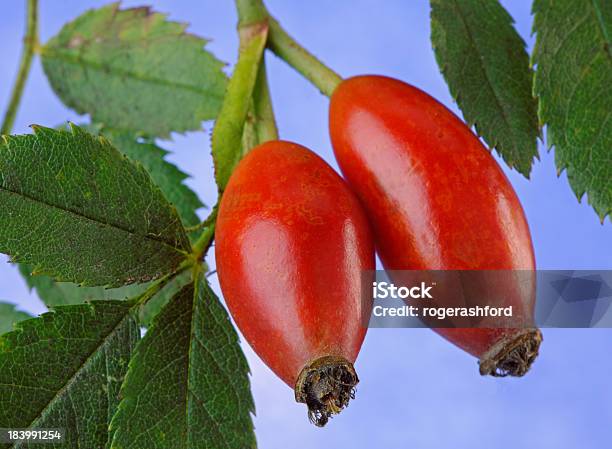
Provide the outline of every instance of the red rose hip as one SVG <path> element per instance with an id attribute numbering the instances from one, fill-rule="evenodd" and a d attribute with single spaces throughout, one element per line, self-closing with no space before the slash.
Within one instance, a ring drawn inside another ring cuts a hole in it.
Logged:
<path id="1" fill-rule="evenodd" d="M 295 391 L 296 400 L 307 404 L 311 421 L 321 426 L 348 404 L 358 379 L 353 366 L 367 331 L 363 325 L 364 306 L 361 295 L 361 271 L 374 269 L 374 246 L 367 219 L 357 199 L 339 175 L 323 160 L 305 147 L 285 141 L 270 141 L 255 148 L 238 164 L 221 199 L 216 231 L 216 257 L 219 280 L 228 308 L 245 338 L 268 366 Z"/>
<path id="2" fill-rule="evenodd" d="M 395 79 L 379 76 L 360 76 L 343 81 L 332 95 L 330 107 L 330 134 L 336 158 L 348 182 L 363 204 L 372 225 L 378 253 L 387 270 L 534 270 L 535 264 L 532 243 L 527 223 L 519 201 L 508 180 L 489 152 L 467 126 L 443 105 L 419 89 Z M 521 376 L 526 373 L 537 354 L 542 335 L 538 329 L 449 328 L 435 330 L 452 342 L 480 359 L 480 374 Z M 524 315 L 525 321 L 532 322 L 534 295 L 516 296 L 515 309 Z"/>

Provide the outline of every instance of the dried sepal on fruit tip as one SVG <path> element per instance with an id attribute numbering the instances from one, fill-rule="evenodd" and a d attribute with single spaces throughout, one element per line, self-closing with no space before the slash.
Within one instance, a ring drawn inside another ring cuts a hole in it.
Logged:
<path id="1" fill-rule="evenodd" d="M 508 376 L 521 377 L 527 373 L 538 355 L 540 345 L 543 338 L 540 329 L 527 329 L 518 334 L 503 339 L 492 347 L 489 351 L 482 356 L 479 362 L 481 375 L 490 375 L 496 377 L 504 377 Z"/>
<path id="2" fill-rule="evenodd" d="M 326 356 L 317 359 L 302 369 L 298 377 L 295 388 L 295 401 L 307 404 L 309 420 L 318 427 L 324 427 L 332 415 L 339 413 L 348 406 L 349 401 L 355 397 L 355 387 L 359 381 L 354 365 L 342 357 L 332 356 Z"/>

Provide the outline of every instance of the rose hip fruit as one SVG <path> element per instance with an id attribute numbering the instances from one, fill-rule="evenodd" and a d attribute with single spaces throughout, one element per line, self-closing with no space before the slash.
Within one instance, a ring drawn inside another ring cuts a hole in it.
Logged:
<path id="1" fill-rule="evenodd" d="M 268 366 L 295 391 L 296 400 L 307 404 L 311 421 L 320 426 L 325 425 L 331 415 L 340 412 L 354 395 L 354 388 L 358 381 L 353 365 L 366 333 L 363 317 L 369 315 L 368 303 L 361 299 L 361 271 L 374 269 L 374 243 L 365 214 L 359 202 L 343 180 L 326 162 L 305 147 L 287 141 L 271 141 L 254 148 L 238 165 L 230 180 L 221 200 L 216 231 L 216 261 L 221 288 L 229 309 L 244 337 Z"/>
<path id="2" fill-rule="evenodd" d="M 443 105 L 421 90 L 398 80 L 381 76 L 358 76 L 342 82 L 332 95 L 330 107 L 330 134 L 336 158 L 346 179 L 363 204 L 372 225 L 378 253 L 387 270 L 534 270 L 535 264 L 532 243 L 527 223 L 519 201 L 508 180 L 489 152 L 465 124 Z M 480 359 L 480 374 L 524 376 L 537 355 L 541 337 L 540 330 L 532 328 L 450 328 L 435 330 L 453 343 Z M 527 323 L 533 320 L 534 296 L 516 297 L 515 309 L 520 310 Z"/>

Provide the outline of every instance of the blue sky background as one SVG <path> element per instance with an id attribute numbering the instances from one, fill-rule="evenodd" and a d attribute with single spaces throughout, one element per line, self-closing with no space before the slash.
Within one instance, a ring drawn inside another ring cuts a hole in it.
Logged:
<path id="1" fill-rule="evenodd" d="M 361 379 L 355 402 L 323 430 L 309 425 L 303 405 L 293 402 L 293 393 L 244 345 L 253 372 L 252 381 L 257 410 L 255 424 L 260 448 L 413 448 L 460 449 L 537 447 L 541 448 L 610 448 L 612 439 L 611 331 L 607 329 L 546 329 L 539 359 L 525 379 L 480 378 L 475 360 L 428 330 L 411 329 L 371 329 L 356 365 Z M 295 2 L 268 0 L 269 8 L 293 35 L 343 76 L 372 73 L 394 76 L 420 87 L 457 112 L 438 68 L 429 41 L 429 6 L 426 0 L 351 0 Z M 540 157 L 529 181 L 504 166 L 526 210 L 534 242 L 539 269 L 612 269 L 612 225 L 609 218 L 603 226 L 585 200 L 579 205 L 563 174 L 558 179 L 551 154 L 540 144 Z M 272 54 L 267 56 L 273 101 L 282 138 L 298 142 L 315 150 L 336 168 L 327 131 L 327 99 Z M 231 0 L 151 1 L 157 11 L 169 12 L 172 19 L 191 22 L 190 31 L 213 40 L 208 48 L 223 60 L 233 64 L 237 53 L 236 17 Z M 216 192 L 213 182 L 209 142 L 210 123 L 205 125 L 205 132 L 176 135 L 162 146 L 175 152 L 169 158 L 194 177 L 187 182 L 207 204 L 214 204 Z M 37 59 L 13 131 L 27 134 L 29 124 L 55 125 L 66 120 L 81 122 L 85 119 L 63 106 L 50 89 Z M 0 108 L 6 107 L 19 56 L 24 17 L 24 1 L 10 1 L 3 6 L 0 22 Z M 67 22 L 88 8 L 104 5 L 105 1 L 41 0 L 41 40 L 46 41 Z M 4 257 L 0 256 L 0 300 L 7 300 L 34 314 L 45 310 Z M 530 1 L 503 1 L 517 23 L 518 31 L 532 48 Z M 127 6 L 141 5 L 141 1 L 124 1 Z"/>

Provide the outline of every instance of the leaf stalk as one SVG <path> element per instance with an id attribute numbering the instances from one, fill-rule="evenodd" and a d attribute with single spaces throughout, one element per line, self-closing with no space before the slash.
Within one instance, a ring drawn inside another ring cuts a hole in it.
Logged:
<path id="1" fill-rule="evenodd" d="M 141 306 L 145 304 L 158 293 L 171 281 L 176 277 L 185 271 L 192 268 L 194 264 L 192 260 L 187 259 L 173 272 L 165 275 L 154 282 L 140 295 L 139 295 L 135 301 L 135 306 Z"/>

